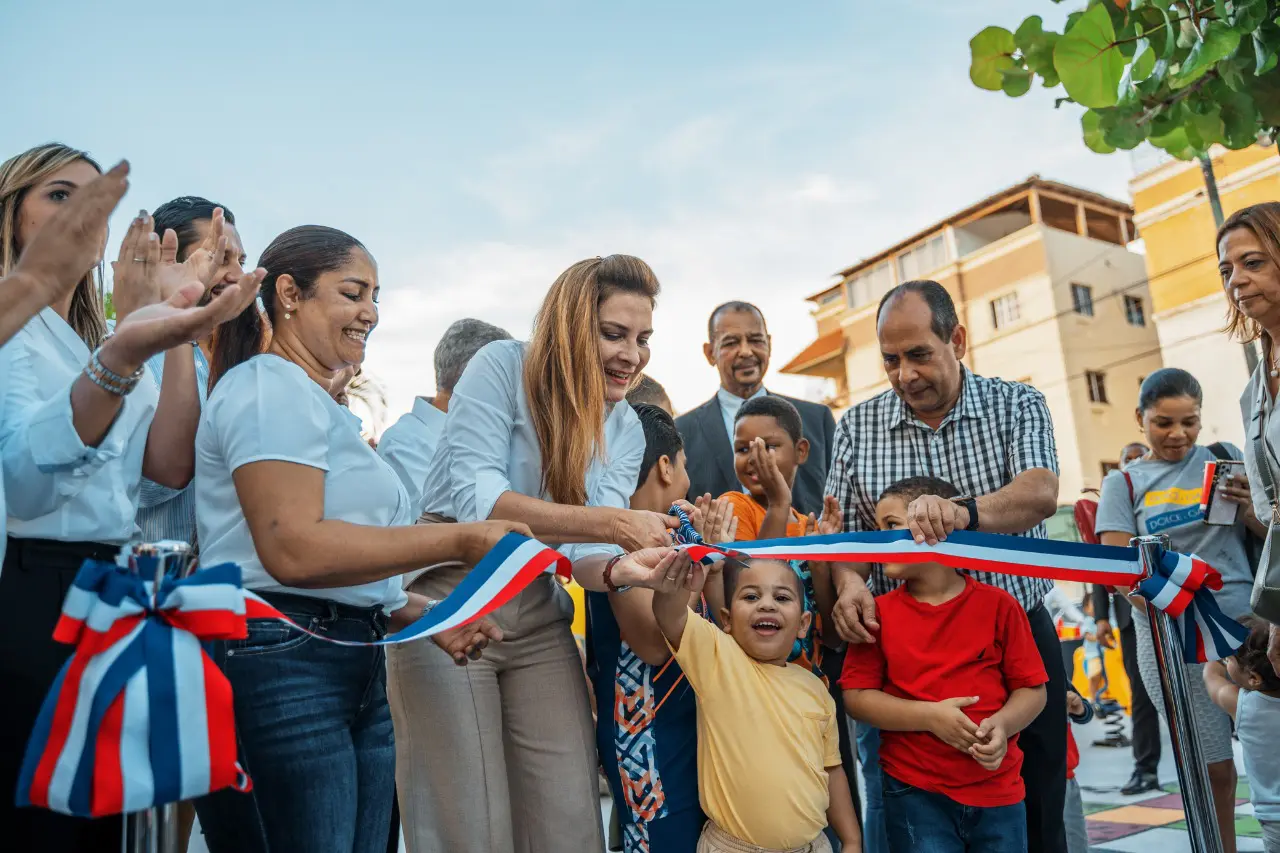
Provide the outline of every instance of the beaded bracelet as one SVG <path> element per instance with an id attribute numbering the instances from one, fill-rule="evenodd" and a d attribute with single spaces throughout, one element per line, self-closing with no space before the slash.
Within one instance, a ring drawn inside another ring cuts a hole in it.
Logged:
<path id="1" fill-rule="evenodd" d="M 88 378 L 102 389 L 115 396 L 124 397 L 134 390 L 144 372 L 142 366 L 128 377 L 122 376 L 106 367 L 99 358 L 100 346 L 91 353 L 90 363 L 85 366 L 83 372 Z"/>
<path id="2" fill-rule="evenodd" d="M 105 378 L 112 381 L 123 385 L 136 384 L 144 373 L 145 367 L 141 366 L 127 377 L 119 374 L 112 371 L 103 364 L 100 359 L 100 352 L 102 348 L 101 345 L 91 353 L 91 359 L 94 366 Z"/>

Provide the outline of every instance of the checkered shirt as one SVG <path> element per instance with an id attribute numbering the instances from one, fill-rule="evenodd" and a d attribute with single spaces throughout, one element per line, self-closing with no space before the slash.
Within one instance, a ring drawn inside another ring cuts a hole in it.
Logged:
<path id="1" fill-rule="evenodd" d="M 845 531 L 875 531 L 874 507 L 881 493 L 893 483 L 911 476 L 931 476 L 950 482 L 963 494 L 976 497 L 994 493 L 1024 471 L 1040 467 L 1059 473 L 1051 416 L 1043 394 L 1026 384 L 978 376 L 964 368 L 960 400 L 935 431 L 918 419 L 891 389 L 848 410 L 837 425 L 825 493 L 838 499 L 843 510 Z M 1054 584 L 1048 580 L 977 571 L 970 573 L 978 580 L 1008 591 L 1027 611 L 1037 607 Z M 900 584 L 887 578 L 878 564 L 873 569 L 869 585 L 874 595 L 884 594 Z M 1047 537 L 1043 522 L 1020 535 L 1036 538 Z"/>

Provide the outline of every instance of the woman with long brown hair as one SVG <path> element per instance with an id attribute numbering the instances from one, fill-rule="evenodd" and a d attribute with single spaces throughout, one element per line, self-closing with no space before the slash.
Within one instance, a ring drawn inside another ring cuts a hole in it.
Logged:
<path id="1" fill-rule="evenodd" d="M 624 399 L 648 362 L 653 308 L 660 286 L 649 265 L 632 256 L 613 255 L 577 262 L 556 279 L 537 314 L 530 342 L 495 341 L 476 353 L 454 389 L 444 429 L 424 485 L 426 518 L 435 521 L 501 519 L 526 523 L 541 540 L 557 544 L 574 561 L 574 578 L 587 589 L 623 588 L 629 565 L 622 552 L 670 545 L 672 519 L 627 508 L 646 446 L 641 423 Z M 538 580 L 493 615 L 505 641 L 479 665 L 460 672 L 413 648 L 395 648 L 388 658 L 392 707 L 397 729 L 397 783 L 409 850 L 463 853 L 595 853 L 602 848 L 594 735 L 580 659 L 570 628 L 572 605 L 568 594 L 550 577 Z M 440 598 L 464 578 L 472 564 L 464 562 L 426 572 L 410 589 Z"/>
<path id="2" fill-rule="evenodd" d="M 1244 451 L 1248 479 L 1256 518 L 1275 524 L 1274 499 L 1266 494 L 1280 495 L 1280 421 L 1274 410 L 1280 381 L 1280 264 L 1280 202 L 1266 202 L 1241 209 L 1226 220 L 1217 235 L 1220 276 L 1228 298 L 1229 322 L 1228 330 L 1236 340 L 1246 342 L 1261 341 L 1263 357 L 1240 399 L 1246 437 Z M 1280 629 L 1273 623 L 1270 633 L 1269 657 L 1280 674 Z"/>
<path id="3" fill-rule="evenodd" d="M 200 276 L 213 254 L 205 251 L 189 264 L 178 264 L 169 252 L 173 239 L 142 240 L 144 217 L 135 219 L 124 241 L 129 263 L 141 263 L 145 271 L 117 289 L 123 315 L 108 340 L 94 266 L 100 264 L 107 237 L 105 210 L 101 216 L 83 220 L 73 237 L 80 247 L 66 247 L 75 286 L 61 286 L 51 305 L 40 310 L 0 349 L 0 375 L 5 383 L 1 435 L 7 535 L 0 581 L 0 682 L 6 685 L 6 699 L 0 706 L 0 787 L 15 788 L 25 744 L 45 696 L 72 649 L 51 639 L 64 597 L 85 558 L 111 560 L 137 535 L 134 521 L 142 473 L 181 486 L 193 466 L 194 423 L 159 416 L 159 407 L 174 394 L 158 391 L 150 379 L 140 383 L 146 359 L 208 333 L 223 319 L 238 313 L 256 291 L 259 272 L 251 273 L 204 307 L 193 307 L 206 289 Z M 59 145 L 44 145 L 0 164 L 0 276 L 22 276 L 30 252 L 39 254 L 42 242 L 65 227 L 65 215 L 83 193 L 122 195 L 126 165 L 106 175 L 84 153 Z M 120 819 L 80 820 L 37 809 L 15 809 L 11 796 L 0 804 L 0 837 L 24 849 L 91 851 L 120 849 Z"/>

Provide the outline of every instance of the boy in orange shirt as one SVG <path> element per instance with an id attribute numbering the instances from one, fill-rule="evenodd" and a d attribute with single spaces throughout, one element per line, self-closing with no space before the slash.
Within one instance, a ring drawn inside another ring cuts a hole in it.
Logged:
<path id="1" fill-rule="evenodd" d="M 738 522 L 737 539 L 748 541 L 839 533 L 844 528 L 839 503 L 831 496 L 825 497 L 822 520 L 802 515 L 792 507 L 792 491 L 798 468 L 808 459 L 809 443 L 803 436 L 801 417 L 795 407 L 783 398 L 767 395 L 746 401 L 736 414 L 734 435 L 735 473 L 746 492 L 727 492 L 719 499 L 731 504 Z M 811 590 L 820 620 L 817 634 L 822 635 L 821 626 L 830 626 L 835 593 L 828 562 L 808 561 Z M 841 648 L 838 636 L 823 637 L 826 647 L 833 650 Z M 841 662 L 836 662 L 834 672 L 839 673 Z"/>
<path id="2" fill-rule="evenodd" d="M 792 507 L 792 491 L 797 471 L 809 456 L 809 441 L 803 437 L 801 417 L 795 407 L 783 398 L 766 395 L 746 401 L 736 414 L 733 440 L 735 473 L 746 492 L 728 492 L 720 498 L 730 501 L 739 520 L 738 536 L 744 541 L 800 536 L 818 532 L 819 523 L 814 516 L 803 516 Z M 832 514 L 834 522 L 839 522 L 839 504 L 829 496 L 824 502 L 823 522 Z M 838 525 L 831 532 L 841 532 Z"/>

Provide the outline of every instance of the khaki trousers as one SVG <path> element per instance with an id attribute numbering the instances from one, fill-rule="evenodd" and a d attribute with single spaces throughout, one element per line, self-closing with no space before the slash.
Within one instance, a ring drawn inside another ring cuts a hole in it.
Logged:
<path id="1" fill-rule="evenodd" d="M 488 646 L 481 660 L 460 668 L 430 640 L 387 647 L 389 701 L 395 725 L 397 788 L 407 848 L 412 853 L 599 853 L 603 848 L 595 740 L 580 656 L 569 628 L 573 601 L 554 579 L 545 575 L 489 617 L 504 631 L 504 640 Z M 434 567 L 413 583 L 411 590 L 441 600 L 466 574 L 467 566 Z"/>
<path id="2" fill-rule="evenodd" d="M 831 853 L 832 848 L 825 834 L 820 832 L 815 840 L 800 847 L 783 850 L 775 850 L 754 845 L 736 838 L 723 830 L 709 819 L 705 824 L 697 845 L 696 853 Z"/>

